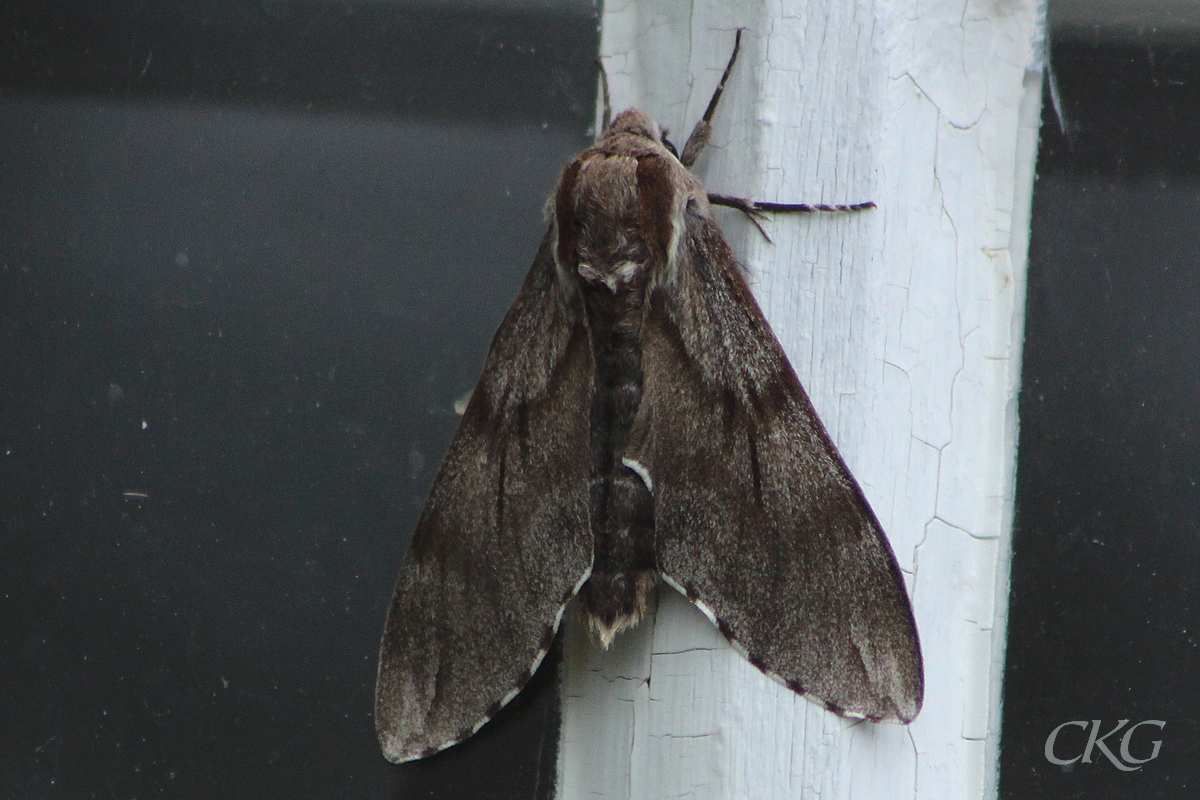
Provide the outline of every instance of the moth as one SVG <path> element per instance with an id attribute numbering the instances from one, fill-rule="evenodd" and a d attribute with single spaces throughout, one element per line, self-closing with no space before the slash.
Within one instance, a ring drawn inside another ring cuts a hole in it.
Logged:
<path id="1" fill-rule="evenodd" d="M 864 207 L 767 204 L 707 193 L 690 169 L 711 136 L 711 119 L 740 47 L 740 31 L 724 75 L 680 155 L 648 115 L 631 108 L 607 123 L 600 139 L 565 168 L 547 205 L 548 228 L 523 287 L 494 336 L 485 366 L 431 490 L 400 573 L 382 637 L 374 715 L 383 754 L 394 763 L 426 757 L 471 736 L 521 690 L 552 645 L 566 606 L 574 599 L 602 646 L 645 614 L 647 595 L 660 579 L 682 593 L 760 670 L 842 716 L 909 723 L 918 713 L 923 699 L 922 663 L 915 624 L 898 566 L 878 521 L 824 428 L 749 290 L 743 272 L 711 214 L 713 203 L 738 208 L 753 218 L 765 211 L 841 210 Z"/>

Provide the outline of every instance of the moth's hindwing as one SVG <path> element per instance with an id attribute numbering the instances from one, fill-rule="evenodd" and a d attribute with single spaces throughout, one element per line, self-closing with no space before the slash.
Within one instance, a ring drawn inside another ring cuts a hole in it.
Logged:
<path id="1" fill-rule="evenodd" d="M 427 756 L 472 734 L 522 688 L 551 644 L 564 607 L 589 572 L 593 550 L 589 522 L 589 412 L 592 394 L 592 358 L 578 303 L 561 293 L 547 236 L 519 296 L 494 337 L 483 374 L 438 473 L 399 576 L 381 644 L 376 699 L 376 728 L 385 757 L 396 763 Z"/>
<path id="2" fill-rule="evenodd" d="M 631 436 L 630 457 L 649 471 L 654 487 L 656 546 L 661 574 L 714 617 L 727 637 L 744 650 L 756 667 L 841 714 L 875 720 L 912 721 L 921 707 L 923 692 L 922 664 L 915 625 L 899 569 L 877 520 L 821 424 L 781 348 L 760 312 L 720 231 L 708 217 L 689 211 L 675 283 L 653 291 L 643 336 L 643 399 Z"/>

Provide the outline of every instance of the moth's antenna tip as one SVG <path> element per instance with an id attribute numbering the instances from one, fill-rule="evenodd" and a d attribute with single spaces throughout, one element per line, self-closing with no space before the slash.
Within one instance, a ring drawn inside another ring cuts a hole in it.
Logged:
<path id="1" fill-rule="evenodd" d="M 609 86 L 606 71 L 602 59 L 598 57 L 595 62 L 598 72 L 602 99 L 603 103 L 602 116 L 602 126 L 600 131 L 598 132 L 597 139 L 601 138 L 611 125 L 612 117 Z"/>

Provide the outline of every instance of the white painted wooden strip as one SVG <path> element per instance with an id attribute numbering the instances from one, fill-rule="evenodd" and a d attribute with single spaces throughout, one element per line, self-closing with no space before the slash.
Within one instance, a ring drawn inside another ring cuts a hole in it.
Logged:
<path id="1" fill-rule="evenodd" d="M 1029 207 L 1040 104 L 1040 11 L 1035 0 L 944 2 L 844 0 L 613 0 L 603 15 L 602 48 L 616 110 L 635 104 L 659 119 L 680 143 L 703 110 L 741 25 L 747 28 L 742 55 L 717 116 L 714 142 L 696 167 L 710 191 L 777 202 L 877 202 L 874 212 L 777 217 L 767 223 L 770 245 L 735 211 L 722 214 L 726 236 L 749 268 L 755 293 L 830 432 L 887 530 L 914 598 L 926 664 L 926 701 L 912 726 L 853 724 L 795 696 L 745 663 L 701 613 L 671 589 L 662 590 L 657 617 L 620 636 L 609 652 L 600 651 L 578 630 L 568 637 L 559 796 L 567 800 L 682 797 L 697 800 L 979 798 L 995 796 L 995 754 L 1016 434 L 1015 412 Z"/>

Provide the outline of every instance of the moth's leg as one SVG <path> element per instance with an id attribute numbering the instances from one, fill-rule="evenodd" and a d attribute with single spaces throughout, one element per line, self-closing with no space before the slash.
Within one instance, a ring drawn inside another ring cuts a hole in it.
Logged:
<path id="1" fill-rule="evenodd" d="M 733 208 L 742 212 L 753 222 L 765 239 L 770 242 L 770 238 L 762 226 L 761 221 L 765 219 L 767 212 L 837 212 L 858 211 L 877 207 L 873 202 L 850 204 L 788 204 L 768 202 L 756 202 L 748 199 L 710 193 L 707 198 L 711 204 Z"/>
<path id="2" fill-rule="evenodd" d="M 734 208 L 752 217 L 765 217 L 765 212 L 837 212 L 858 211 L 877 207 L 874 202 L 868 202 L 853 204 L 789 204 L 769 202 L 758 202 L 747 199 L 718 194 L 708 193 L 708 199 L 711 204 Z"/>
<path id="3" fill-rule="evenodd" d="M 690 168 L 695 162 L 701 152 L 710 140 L 712 128 L 711 120 L 737 57 L 744 28 L 738 28 L 736 33 L 735 46 L 719 83 L 715 90 L 704 114 L 692 131 L 683 149 L 680 161 L 684 166 Z"/>

